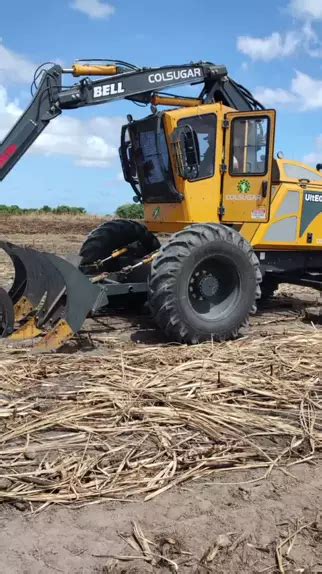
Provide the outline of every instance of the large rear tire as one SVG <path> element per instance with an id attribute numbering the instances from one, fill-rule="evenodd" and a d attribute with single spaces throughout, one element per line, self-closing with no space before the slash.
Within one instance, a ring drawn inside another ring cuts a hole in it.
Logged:
<path id="1" fill-rule="evenodd" d="M 237 337 L 241 327 L 248 323 L 249 315 L 256 312 L 256 302 L 260 297 L 261 272 L 258 260 L 250 245 L 237 231 L 219 224 L 196 224 L 176 234 L 162 247 L 151 268 L 148 298 L 154 320 L 170 340 L 194 344 L 211 339 L 221 341 Z"/>
<path id="2" fill-rule="evenodd" d="M 91 265 L 97 261 L 102 260 L 110 256 L 113 251 L 124 247 L 131 246 L 128 253 L 124 256 L 106 262 L 100 269 L 100 271 L 118 271 L 124 266 L 133 264 L 137 260 L 158 249 L 160 244 L 157 238 L 144 225 L 132 220 L 116 220 L 106 222 L 91 232 L 81 248 L 80 253 L 81 259 L 80 266 L 84 272 L 90 274 L 92 270 Z"/>

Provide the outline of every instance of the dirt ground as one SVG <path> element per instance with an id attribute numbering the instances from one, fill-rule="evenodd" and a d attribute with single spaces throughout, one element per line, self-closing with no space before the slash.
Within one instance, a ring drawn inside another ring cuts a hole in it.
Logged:
<path id="1" fill-rule="evenodd" d="M 68 574 L 111 573 L 138 574 L 148 572 L 166 573 L 171 572 L 203 574 L 208 573 L 232 574 L 239 573 L 322 573 L 322 457 L 317 454 L 312 459 L 292 467 L 291 471 L 276 469 L 265 479 L 259 469 L 221 473 L 206 480 L 188 481 L 146 502 L 139 497 L 130 500 L 105 502 L 81 507 L 53 505 L 34 515 L 26 505 L 2 503 L 0 507 L 0 541 L 1 571 L 5 574 L 40 574 L 62 572 Z M 250 347 L 254 338 L 275 334 L 276 339 L 296 328 L 303 336 L 303 340 L 309 341 L 314 330 L 321 330 L 321 325 L 314 326 L 303 318 L 306 305 L 318 305 L 318 293 L 312 290 L 282 285 L 274 300 L 265 305 L 253 319 L 247 335 Z M 166 343 L 145 313 L 133 313 L 129 315 L 112 316 L 96 322 L 87 321 L 80 338 L 91 343 L 85 352 L 81 345 L 71 346 L 73 353 L 105 354 L 116 345 L 126 349 L 136 348 L 140 345 L 161 345 Z M 7 219 L 5 233 L 12 242 L 28 245 L 66 255 L 77 250 L 84 238 L 84 234 L 97 224 L 96 219 L 64 224 L 58 221 L 31 221 L 28 217 Z M 10 269 L 3 256 L 0 260 L 0 276 L 3 285 L 9 281 Z M 291 383 L 294 374 L 291 369 L 288 376 Z M 311 375 L 321 379 L 321 371 Z M 321 401 L 317 401 L 317 409 L 322 409 Z"/>
<path id="2" fill-rule="evenodd" d="M 241 484 L 227 484 L 224 480 L 200 484 L 189 483 L 184 487 L 164 494 L 149 502 L 106 503 L 77 509 L 53 507 L 35 516 L 4 506 L 0 515 L 0 549 L 2 560 L 2 573 L 32 574 L 58 572 L 78 574 L 107 572 L 139 574 L 145 572 L 176 572 L 167 558 L 177 564 L 179 572 L 201 574 L 211 572 L 224 574 L 277 572 L 276 549 L 279 544 L 290 537 L 294 544 L 286 562 L 286 572 L 322 573 L 322 523 L 317 511 L 322 508 L 321 476 L 322 464 L 310 466 L 305 464 L 294 471 L 294 479 L 277 472 L 265 482 L 243 483 L 256 477 L 255 473 L 230 475 L 229 480 Z M 134 522 L 138 523 L 157 555 L 154 564 L 142 560 L 142 553 L 133 549 L 126 539 L 131 537 Z M 218 543 L 218 551 L 213 560 L 207 559 Z M 293 538 L 292 534 L 309 524 Z"/>

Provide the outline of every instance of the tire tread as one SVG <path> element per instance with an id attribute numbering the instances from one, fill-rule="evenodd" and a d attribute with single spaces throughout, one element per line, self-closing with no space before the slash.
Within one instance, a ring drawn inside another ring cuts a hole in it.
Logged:
<path id="1" fill-rule="evenodd" d="M 257 308 L 256 302 L 261 296 L 260 285 L 262 278 L 259 261 L 250 244 L 235 230 L 220 224 L 212 224 L 195 224 L 173 235 L 167 243 L 162 245 L 156 258 L 152 264 L 149 282 L 149 304 L 152 315 L 156 323 L 165 333 L 171 339 L 182 343 L 195 344 L 207 339 L 196 333 L 178 313 L 174 291 L 178 273 L 185 258 L 191 253 L 191 249 L 198 248 L 208 242 L 222 240 L 232 244 L 243 251 L 247 256 L 254 270 L 256 282 L 255 302 L 250 306 L 249 311 L 236 327 L 231 332 L 218 336 L 214 332 L 212 339 L 216 341 L 220 341 L 237 338 L 241 327 L 247 326 L 250 314 L 256 314 Z"/>

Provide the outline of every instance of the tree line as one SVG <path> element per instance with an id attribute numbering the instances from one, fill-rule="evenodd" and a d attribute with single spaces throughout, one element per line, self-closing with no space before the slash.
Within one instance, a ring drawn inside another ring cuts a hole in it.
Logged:
<path id="1" fill-rule="evenodd" d="M 87 213 L 86 209 L 82 207 L 77 207 L 62 205 L 52 208 L 50 206 L 46 205 L 40 208 L 22 208 L 17 205 L 8 205 L 0 204 L 0 215 L 25 215 L 44 214 L 67 215 L 86 215 Z M 132 204 L 126 204 L 119 206 L 116 210 L 114 215 L 117 217 L 127 219 L 142 219 L 144 215 L 143 205 L 134 203 Z"/>
<path id="2" fill-rule="evenodd" d="M 64 214 L 76 215 L 77 214 L 87 214 L 85 208 L 81 207 L 75 207 L 67 206 L 63 205 L 52 208 L 46 205 L 40 208 L 21 208 L 17 205 L 4 205 L 0 204 L 0 215 L 14 215 L 37 214 L 45 214 L 50 213 L 59 215 Z"/>

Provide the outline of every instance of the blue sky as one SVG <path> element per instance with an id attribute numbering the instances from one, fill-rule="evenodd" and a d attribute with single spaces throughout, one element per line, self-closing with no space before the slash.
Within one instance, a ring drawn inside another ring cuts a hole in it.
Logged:
<path id="1" fill-rule="evenodd" d="M 112 0 L 58 0 L 54 2 L 13 0 L 2 4 L 0 28 L 0 138 L 2 138 L 30 99 L 29 90 L 34 68 L 45 61 L 56 61 L 69 68 L 76 58 L 121 58 L 140 66 L 155 66 L 204 60 L 227 65 L 231 77 L 247 86 L 268 107 L 275 107 L 278 111 L 278 122 L 276 150 L 283 150 L 286 157 L 315 163 L 322 160 L 322 34 L 322 0 L 245 0 L 231 3 L 214 0 L 164 0 L 160 4 L 148 1 Z M 129 186 L 121 180 L 118 154 L 119 130 L 128 112 L 139 118 L 149 113 L 149 108 L 141 109 L 127 101 L 64 113 L 57 119 L 0 185 L 0 203 L 18 204 L 25 207 L 64 204 L 80 205 L 95 213 L 112 213 L 118 205 L 131 200 L 133 194 Z M 187 85 L 187 93 L 193 93 Z"/>

